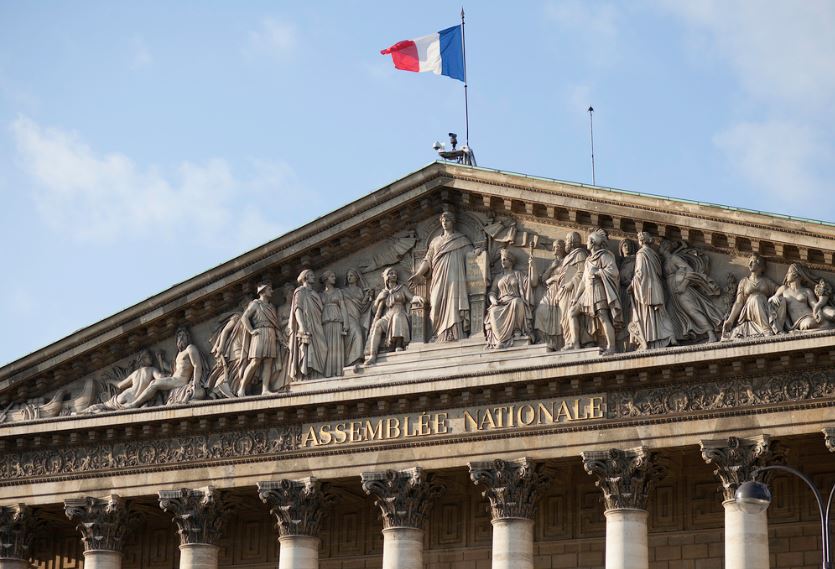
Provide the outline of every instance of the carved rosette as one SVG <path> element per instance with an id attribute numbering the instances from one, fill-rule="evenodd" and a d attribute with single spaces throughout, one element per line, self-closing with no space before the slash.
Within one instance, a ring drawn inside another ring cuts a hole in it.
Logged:
<path id="1" fill-rule="evenodd" d="M 121 552 L 125 535 L 131 520 L 130 512 L 124 500 L 117 495 L 111 495 L 104 498 L 85 497 L 65 500 L 65 513 L 71 521 L 76 522 L 76 527 L 80 532 L 85 552 L 92 551 L 110 551 Z"/>
<path id="2" fill-rule="evenodd" d="M 734 500 L 736 489 L 744 482 L 753 480 L 755 469 L 774 463 L 783 463 L 785 452 L 767 434 L 752 438 L 730 437 L 726 439 L 701 441 L 701 450 L 703 459 L 708 463 L 716 466 L 714 473 L 721 481 L 725 500 Z M 763 481 L 767 482 L 770 473 L 766 473 Z"/>
<path id="3" fill-rule="evenodd" d="M 606 510 L 627 509 L 646 509 L 648 497 L 655 484 L 666 476 L 668 470 L 657 454 L 643 446 L 630 449 L 611 449 L 607 451 L 594 451 L 581 453 L 586 472 L 597 477 L 595 485 L 603 491 Z"/>
<path id="4" fill-rule="evenodd" d="M 825 442 L 827 449 L 831 452 L 835 452 L 835 427 L 821 429 L 825 438 Z"/>
<path id="5" fill-rule="evenodd" d="M 361 477 L 363 489 L 367 495 L 374 495 L 375 504 L 380 508 L 384 529 L 403 527 L 421 529 L 432 506 L 432 500 L 444 490 L 443 486 L 434 482 L 432 474 L 425 474 L 421 468 L 417 467 L 400 471 L 389 470 L 382 472 L 363 473 Z"/>
<path id="6" fill-rule="evenodd" d="M 198 489 L 184 489 L 169 491 L 159 491 L 159 506 L 165 511 L 173 515 L 173 520 L 177 525 L 181 545 L 194 544 L 203 544 L 218 545 L 230 506 L 220 493 L 211 486 Z"/>
<path id="7" fill-rule="evenodd" d="M 534 519 L 540 493 L 550 485 L 553 474 L 541 463 L 535 463 L 526 458 L 507 461 L 499 459 L 491 461 L 469 463 L 470 477 L 475 484 L 484 487 L 482 496 L 488 499 L 490 504 L 489 509 L 493 520 L 513 518 Z"/>
<path id="8" fill-rule="evenodd" d="M 18 504 L 11 506 L 0 506 L 0 559 L 13 559 L 26 560 L 30 558 L 31 545 L 38 525 L 31 509 L 24 504 Z"/>
<path id="9" fill-rule="evenodd" d="M 258 491 L 260 499 L 270 507 L 270 512 L 275 518 L 280 537 L 301 535 L 305 536 L 318 537 L 324 509 L 333 502 L 334 497 L 325 490 L 319 480 L 313 477 L 309 477 L 299 480 L 284 480 L 262 482 L 258 482 Z"/>

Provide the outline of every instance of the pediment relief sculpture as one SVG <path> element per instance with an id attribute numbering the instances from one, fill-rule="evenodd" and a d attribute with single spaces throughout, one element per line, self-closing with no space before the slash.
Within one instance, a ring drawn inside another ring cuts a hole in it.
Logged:
<path id="1" fill-rule="evenodd" d="M 200 323 L 190 321 L 161 343 L 150 342 L 109 369 L 80 377 L 38 398 L 13 403 L 0 411 L 0 422 L 14 422 L 167 405 L 181 405 L 200 400 L 267 395 L 292 389 L 295 382 L 353 376 L 375 363 L 376 370 L 416 344 L 465 342 L 491 351 L 538 344 L 537 353 L 598 347 L 601 355 L 835 328 L 831 283 L 799 262 L 788 266 L 780 285 L 779 271 L 757 253 L 750 256 L 747 273 L 743 273 L 736 261 L 711 249 L 642 231 L 612 239 L 605 229 L 593 228 L 587 234 L 482 211 L 459 209 L 454 213 L 449 210 L 387 236 L 329 265 L 303 269 L 294 283 L 280 266 L 269 275 L 277 286 L 264 280 L 240 298 L 237 307 Z M 172 362 L 164 356 L 172 344 L 177 348 Z"/>

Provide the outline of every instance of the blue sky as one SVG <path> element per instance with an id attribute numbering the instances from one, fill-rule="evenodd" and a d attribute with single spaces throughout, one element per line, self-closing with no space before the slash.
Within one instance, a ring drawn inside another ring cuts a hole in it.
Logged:
<path id="1" fill-rule="evenodd" d="M 0 263 L 5 268 L 0 283 L 0 364 L 12 361 L 260 244 L 433 161 L 432 143 L 451 130 L 464 133 L 462 84 L 444 77 L 398 71 L 378 51 L 398 41 L 434 32 L 457 23 L 459 6 L 443 1 L 406 2 L 18 2 L 0 1 Z M 587 106 L 594 105 L 598 185 L 835 221 L 835 4 L 827 0 L 784 1 L 636 0 L 627 3 L 549 0 L 520 3 L 481 1 L 466 8 L 472 145 L 481 166 L 590 183 Z"/>

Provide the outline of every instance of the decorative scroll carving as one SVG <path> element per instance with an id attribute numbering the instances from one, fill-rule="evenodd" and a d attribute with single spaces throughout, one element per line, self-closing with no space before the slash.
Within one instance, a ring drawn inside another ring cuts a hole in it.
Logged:
<path id="1" fill-rule="evenodd" d="M 300 535 L 318 537 L 324 509 L 334 501 L 334 497 L 325 490 L 319 480 L 313 477 L 309 477 L 299 480 L 286 480 L 258 482 L 258 490 L 260 499 L 270 507 L 271 514 L 275 517 L 278 530 L 280 536 Z"/>
<path id="2" fill-rule="evenodd" d="M 702 457 L 708 463 L 716 466 L 714 473 L 721 481 L 725 500 L 733 500 L 736 490 L 741 483 L 752 480 L 755 469 L 770 463 L 781 462 L 785 454 L 767 434 L 752 438 L 742 438 L 732 437 L 720 440 L 706 440 L 700 442 Z M 770 473 L 766 472 L 766 482 Z"/>
<path id="3" fill-rule="evenodd" d="M 830 452 L 835 452 L 835 428 L 823 428 L 822 431 L 824 435 L 825 439 L 825 443 L 827 448 Z"/>
<path id="4" fill-rule="evenodd" d="M 586 472 L 598 477 L 594 484 L 603 491 L 606 510 L 630 508 L 635 509 L 646 509 L 648 497 L 655 483 L 667 476 L 667 468 L 659 459 L 656 453 L 649 450 L 644 446 L 630 449 L 611 449 L 607 451 L 599 451 L 585 452 L 581 454 Z"/>
<path id="5" fill-rule="evenodd" d="M 806 371 L 780 375 L 774 375 L 756 378 L 741 378 L 719 382 L 689 385 L 680 385 L 609 393 L 608 409 L 610 417 L 636 417 L 721 409 L 750 407 L 760 405 L 795 402 L 825 398 L 835 396 L 835 373 L 828 371 Z"/>
<path id="6" fill-rule="evenodd" d="M 48 449 L 6 453 L 0 457 L 0 481 L 42 476 L 76 474 L 119 469 L 197 463 L 214 460 L 272 455 L 298 448 L 301 440 L 301 426 L 289 426 L 195 435 L 163 439 L 125 442 L 103 442 L 96 444 L 64 447 L 59 449 Z"/>
<path id="7" fill-rule="evenodd" d="M 38 525 L 32 510 L 24 504 L 17 504 L 12 506 L 0 506 L 0 558 L 27 560 L 31 557 L 31 547 Z"/>
<path id="8" fill-rule="evenodd" d="M 488 499 L 490 504 L 488 509 L 494 521 L 499 519 L 514 518 L 534 519 L 540 494 L 551 484 L 552 474 L 542 463 L 535 463 L 526 458 L 506 461 L 501 459 L 490 461 L 469 463 L 470 477 L 475 484 L 483 486 L 482 496 Z"/>
<path id="9" fill-rule="evenodd" d="M 173 520 L 177 526 L 181 545 L 192 544 L 208 544 L 217 545 L 222 533 L 230 507 L 222 495 L 211 486 L 198 489 L 183 488 L 179 490 L 167 491 L 159 491 L 159 499 L 160 507 L 165 511 L 173 515 Z"/>
<path id="10" fill-rule="evenodd" d="M 380 508 L 384 528 L 407 527 L 420 529 L 427 518 L 434 499 L 444 490 L 443 486 L 434 482 L 432 474 L 425 474 L 420 467 L 399 471 L 390 470 L 383 472 L 362 473 L 362 487 L 366 494 L 374 496 L 376 505 Z"/>
<path id="11" fill-rule="evenodd" d="M 133 518 L 124 500 L 115 494 L 104 498 L 85 497 L 65 500 L 65 512 L 70 520 L 76 522 L 76 528 L 80 533 L 85 551 L 103 550 L 121 552 L 125 535 Z"/>

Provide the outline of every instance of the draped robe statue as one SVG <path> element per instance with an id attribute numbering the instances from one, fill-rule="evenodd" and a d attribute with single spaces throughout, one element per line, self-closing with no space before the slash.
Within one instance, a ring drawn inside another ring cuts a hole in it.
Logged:
<path id="1" fill-rule="evenodd" d="M 629 287 L 631 294 L 632 314 L 629 329 L 632 341 L 642 349 L 665 347 L 675 342 L 675 332 L 672 321 L 666 309 L 666 304 L 662 259 L 652 248 L 653 239 L 651 235 L 641 232 L 638 237 L 641 246 L 635 256 L 634 276 Z"/>
<path id="2" fill-rule="evenodd" d="M 327 345 L 322 324 L 323 303 L 319 295 L 312 287 L 315 280 L 315 273 L 310 270 L 304 270 L 298 277 L 299 287 L 294 291 L 290 314 L 289 331 L 289 377 L 295 381 L 319 378 L 323 377 L 326 368 L 325 361 L 327 354 Z"/>

